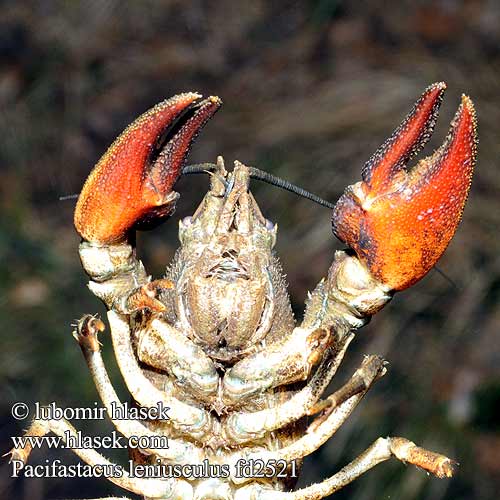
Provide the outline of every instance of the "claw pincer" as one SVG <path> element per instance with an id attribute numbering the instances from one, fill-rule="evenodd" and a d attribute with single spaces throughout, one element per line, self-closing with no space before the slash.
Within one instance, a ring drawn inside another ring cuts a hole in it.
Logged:
<path id="1" fill-rule="evenodd" d="M 375 153 L 365 165 L 362 171 L 362 181 L 348 187 L 335 206 L 332 219 L 333 232 L 341 240 L 350 246 L 377 279 L 393 290 L 405 289 L 422 278 L 436 263 L 443 253 L 457 229 L 469 190 L 476 156 L 477 135 L 475 111 L 471 100 L 466 96 L 462 96 L 462 100 L 445 141 L 432 155 L 419 161 L 414 167 L 408 170 L 406 166 L 410 159 L 417 154 L 428 141 L 433 131 L 441 101 L 446 87 L 445 83 L 437 83 L 428 87 L 404 120 L 391 136 Z"/>
<path id="2" fill-rule="evenodd" d="M 75 227 L 84 240 L 100 244 L 112 244 L 126 239 L 130 230 L 151 225 L 168 216 L 173 212 L 178 195 L 171 189 L 181 173 L 182 167 L 190 147 L 198 132 L 220 107 L 221 101 L 216 96 L 199 101 L 200 96 L 195 93 L 184 93 L 161 102 L 134 121 L 115 141 L 99 161 L 85 183 L 78 200 L 74 219 Z"/>

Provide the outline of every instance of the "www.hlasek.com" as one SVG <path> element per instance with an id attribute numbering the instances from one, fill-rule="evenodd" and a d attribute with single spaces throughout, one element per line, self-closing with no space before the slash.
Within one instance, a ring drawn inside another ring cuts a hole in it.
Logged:
<path id="1" fill-rule="evenodd" d="M 111 435 L 105 436 L 84 436 L 81 431 L 74 432 L 70 430 L 65 430 L 62 436 L 23 436 L 11 437 L 14 448 L 21 448 L 42 449 L 46 447 L 50 449 L 58 448 L 65 449 L 126 449 L 130 448 L 135 449 L 168 449 L 168 438 L 162 435 L 142 436 L 132 436 L 126 437 L 119 435 L 116 431 L 112 431 Z"/>

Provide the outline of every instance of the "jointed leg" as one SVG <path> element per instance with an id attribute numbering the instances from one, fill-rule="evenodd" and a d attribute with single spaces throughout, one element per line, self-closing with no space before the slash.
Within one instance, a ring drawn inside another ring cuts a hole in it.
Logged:
<path id="1" fill-rule="evenodd" d="M 171 478 L 163 480 L 152 478 L 145 479 L 132 477 L 121 467 L 112 463 L 95 450 L 86 448 L 70 448 L 76 455 L 87 464 L 95 468 L 102 467 L 102 471 L 108 469 L 114 471 L 120 470 L 121 474 L 105 474 L 109 480 L 120 487 L 136 494 L 148 497 L 175 500 L 190 500 L 192 496 L 192 487 L 185 481 Z M 64 419 L 58 420 L 34 420 L 24 437 L 40 437 L 52 432 L 64 440 L 69 437 L 77 441 L 78 435 L 74 427 Z M 22 466 L 25 465 L 32 450 L 32 445 L 28 441 L 23 448 L 14 448 L 10 451 L 11 461 L 20 461 Z"/>
<path id="2" fill-rule="evenodd" d="M 315 451 L 335 433 L 348 417 L 374 382 L 385 373 L 384 361 L 379 356 L 367 356 L 360 367 L 350 381 L 345 387 L 352 383 L 353 388 L 358 377 L 362 377 L 364 384 L 363 389 L 342 402 L 323 420 L 322 416 L 318 417 L 321 421 L 320 425 L 315 425 L 315 420 L 307 430 L 305 435 L 289 445 L 276 451 L 267 451 L 251 452 L 246 455 L 244 459 L 251 460 L 261 460 L 265 463 L 272 459 L 290 461 L 309 455 Z M 238 483 L 243 483 L 248 481 L 252 478 L 235 478 L 232 480 Z M 335 394 L 343 393 L 347 396 L 350 392 L 342 389 Z M 236 461 L 239 457 L 231 457 Z"/>
<path id="3" fill-rule="evenodd" d="M 181 380 L 184 387 L 188 388 L 190 393 L 199 399 L 207 401 L 212 400 L 217 394 L 219 379 L 214 363 L 205 353 L 202 348 L 198 346 L 185 335 L 163 320 L 157 318 L 147 323 L 147 327 L 140 332 L 138 337 L 137 354 L 139 360 L 150 366 L 164 371 Z"/>
<path id="4" fill-rule="evenodd" d="M 286 447 L 279 451 L 279 458 L 286 460 L 291 460 L 304 457 L 315 451 L 333 435 L 347 419 L 371 386 L 376 380 L 385 374 L 384 360 L 377 356 L 367 356 L 360 367 L 348 383 L 348 386 L 353 380 L 357 381 L 361 377 L 363 381 L 363 387 L 360 391 L 343 401 L 333 409 L 325 420 L 321 414 L 311 423 L 306 432 L 306 434 L 291 445 Z M 340 392 L 344 392 L 344 388 L 333 395 L 333 399 Z M 321 422 L 317 424 L 318 418 Z M 346 396 L 350 391 L 346 391 Z"/>
<path id="5" fill-rule="evenodd" d="M 370 447 L 354 460 L 333 476 L 321 482 L 293 492 L 283 492 L 267 489 L 256 483 L 247 486 L 241 489 L 236 496 L 236 500 L 319 500 L 332 494 L 347 485 L 378 464 L 394 457 L 404 462 L 413 464 L 435 475 L 440 478 L 451 477 L 453 473 L 453 462 L 448 458 L 444 456 L 419 447 L 407 439 L 399 437 L 391 438 L 378 438 Z"/>
<path id="6" fill-rule="evenodd" d="M 354 396 L 361 394 L 364 395 L 374 381 L 383 376 L 386 372 L 384 360 L 378 356 L 367 356 L 360 367 L 346 384 L 325 399 L 319 402 L 310 409 L 309 415 L 320 413 L 309 426 L 307 432 L 312 433 L 330 416 L 337 407 Z"/>
<path id="7" fill-rule="evenodd" d="M 269 345 L 264 349 L 239 361 L 230 369 L 226 373 L 223 380 L 223 400 L 228 405 L 235 404 L 263 391 L 268 389 L 298 381 L 307 379 L 313 367 L 317 365 L 326 351 L 333 343 L 335 336 L 331 330 L 295 328 L 289 337 L 281 342 Z"/>
<path id="8" fill-rule="evenodd" d="M 203 409 L 188 405 L 156 388 L 145 376 L 139 366 L 133 351 L 130 328 L 126 317 L 112 311 L 108 311 L 108 318 L 110 325 L 114 351 L 120 370 L 131 395 L 143 407 L 157 407 L 159 403 L 170 408 L 169 415 L 171 424 L 177 429 L 197 439 L 201 439 L 209 433 L 212 427 L 212 417 Z"/>
<path id="9" fill-rule="evenodd" d="M 102 321 L 92 316 L 85 316 L 79 321 L 74 336 L 81 347 L 98 392 L 110 418 L 116 410 L 112 408 L 119 408 L 123 406 L 112 385 L 103 362 L 97 337 L 97 333 L 105 328 Z M 151 454 L 180 463 L 198 463 L 202 461 L 203 457 L 200 449 L 190 443 L 176 439 L 168 439 L 168 448 L 140 449 L 147 454 Z M 132 436 L 152 438 L 158 438 L 163 433 L 154 432 L 144 425 L 136 420 L 122 419 L 111 419 L 117 430 L 128 439 Z"/>
<path id="10" fill-rule="evenodd" d="M 311 379 L 306 386 L 284 403 L 274 407 L 254 412 L 235 412 L 229 416 L 224 426 L 227 437 L 234 443 L 240 444 L 264 436 L 265 433 L 282 427 L 301 418 L 306 415 L 317 413 L 314 409 L 315 405 L 335 374 L 354 335 L 350 334 L 336 342 L 333 347 L 329 350 Z"/>
<path id="11" fill-rule="evenodd" d="M 153 311 L 160 312 L 165 311 L 165 306 L 156 298 L 163 289 L 172 288 L 172 283 L 167 280 L 159 280 L 151 281 L 144 268 L 142 262 L 137 259 L 134 248 L 126 243 L 103 245 L 85 241 L 80 244 L 79 251 L 83 267 L 91 278 L 89 285 L 90 290 L 105 303 L 108 309 L 112 309 L 124 314 L 129 314 L 140 309 L 147 308 Z"/>

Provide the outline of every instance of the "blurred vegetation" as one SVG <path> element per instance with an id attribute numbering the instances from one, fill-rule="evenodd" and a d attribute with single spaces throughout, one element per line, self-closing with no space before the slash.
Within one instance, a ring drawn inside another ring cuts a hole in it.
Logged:
<path id="1" fill-rule="evenodd" d="M 343 466 L 380 435 L 401 435 L 456 458 L 460 463 L 455 479 L 440 481 L 394 461 L 379 466 L 336 496 L 359 500 L 384 498 L 448 500 L 497 499 L 500 486 L 500 191 L 498 126 L 500 119 L 500 3 L 493 0 L 377 1 L 354 2 L 323 0 L 266 2 L 200 1 L 3 1 L 0 23 L 0 309 L 1 453 L 10 448 L 10 436 L 19 434 L 25 423 L 13 421 L 9 413 L 12 402 L 57 401 L 61 406 L 88 405 L 98 398 L 69 325 L 84 313 L 104 311 L 87 290 L 77 254 L 78 238 L 72 227 L 73 201 L 59 201 L 60 196 L 78 192 L 90 169 L 118 133 L 141 112 L 162 99 L 185 90 L 220 95 L 226 104 L 201 135 L 190 157 L 191 161 L 213 161 L 218 154 L 266 169 L 334 201 L 346 185 L 359 179 L 362 164 L 398 123 L 427 84 L 444 79 L 448 84 L 447 96 L 430 150 L 441 142 L 463 91 L 476 102 L 479 122 L 479 162 L 461 227 L 439 265 L 454 285 L 434 271 L 412 289 L 400 295 L 359 334 L 336 384 L 348 377 L 364 353 L 380 353 L 390 361 L 389 372 L 369 394 L 345 427 L 306 463 L 301 485 L 319 480 Z M 264 213 L 281 226 L 277 248 L 287 273 L 294 307 L 299 317 L 306 294 L 326 272 L 338 243 L 331 235 L 328 210 L 267 186 L 256 185 L 254 191 Z M 121 491 L 100 481 L 54 479 L 9 479 L 10 467 L 1 462 L 0 497 L 18 500 L 102 496 Z M 207 179 L 190 177 L 177 183 L 182 198 L 173 222 L 139 237 L 139 251 L 149 270 L 159 276 L 176 249 L 176 218 L 192 213 L 207 187 Z M 42 463 L 49 457 L 75 463 L 77 459 L 65 452 L 33 452 L 32 463 Z M 115 380 L 119 381 L 108 339 L 104 334 L 105 353 Z M 87 432 L 105 432 L 98 424 L 75 422 Z"/>

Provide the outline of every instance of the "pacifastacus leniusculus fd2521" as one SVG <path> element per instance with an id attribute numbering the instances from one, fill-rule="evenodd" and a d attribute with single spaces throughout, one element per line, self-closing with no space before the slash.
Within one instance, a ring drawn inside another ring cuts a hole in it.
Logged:
<path id="1" fill-rule="evenodd" d="M 217 466 L 224 473 L 200 475 L 185 473 L 139 478 L 127 473 L 108 479 L 145 499 L 308 500 L 327 497 L 380 462 L 395 457 L 444 478 L 453 475 L 453 460 L 422 448 L 404 438 L 380 438 L 341 471 L 322 482 L 293 492 L 302 459 L 316 450 L 335 433 L 370 388 L 386 371 L 384 359 L 368 355 L 349 381 L 334 393 L 321 400 L 358 328 L 366 324 L 394 295 L 422 278 L 438 261 L 456 231 L 468 193 L 476 156 L 476 119 L 472 101 L 464 95 L 443 146 L 408 170 L 407 165 L 431 137 L 446 85 L 439 82 L 428 87 L 396 130 L 363 167 L 361 181 L 347 188 L 333 209 L 333 233 L 350 248 L 336 253 L 326 276 L 309 295 L 302 324 L 295 324 L 281 267 L 273 251 L 278 227 L 262 215 L 249 187 L 254 170 L 236 161 L 232 171 L 227 171 L 222 159 L 202 167 L 210 174 L 210 188 L 194 215 L 179 221 L 180 246 L 164 277 L 153 281 L 135 255 L 135 230 L 151 227 L 172 215 L 179 195 L 173 190 L 194 137 L 222 104 L 218 97 L 203 99 L 197 93 L 180 94 L 157 105 L 131 124 L 102 157 L 86 182 L 76 206 L 75 225 L 83 240 L 80 246 L 81 261 L 90 278 L 89 289 L 106 304 L 115 357 L 135 405 L 141 407 L 168 406 L 168 420 L 114 419 L 115 427 L 123 436 L 168 437 L 168 448 L 144 447 L 130 452 L 134 464 L 161 465 Z M 97 334 L 105 328 L 102 320 L 88 314 L 79 321 L 74 335 L 80 345 L 105 408 L 121 405 L 102 360 Z M 77 433 L 65 420 L 35 420 L 26 435 L 39 436 L 52 432 L 61 436 Z M 97 450 L 74 449 L 87 464 L 110 464 Z M 11 458 L 26 463 L 30 447 L 12 449 Z M 241 474 L 242 464 L 254 466 Z"/>

